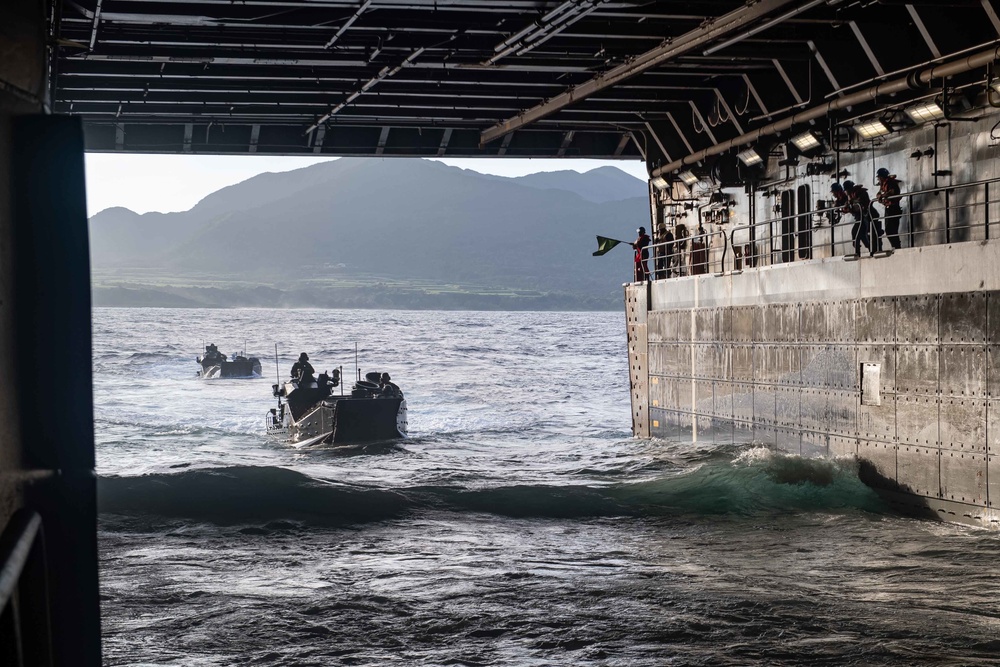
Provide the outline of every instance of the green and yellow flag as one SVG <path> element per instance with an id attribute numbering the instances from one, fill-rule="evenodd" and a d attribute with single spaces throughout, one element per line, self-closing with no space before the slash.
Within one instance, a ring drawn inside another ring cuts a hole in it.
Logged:
<path id="1" fill-rule="evenodd" d="M 593 256 L 600 256 L 605 254 L 623 241 L 597 235 L 598 246 L 598 250 L 593 253 Z"/>

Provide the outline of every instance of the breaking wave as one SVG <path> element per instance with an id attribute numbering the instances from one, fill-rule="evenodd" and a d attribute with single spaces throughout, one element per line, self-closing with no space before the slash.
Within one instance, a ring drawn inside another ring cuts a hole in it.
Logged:
<path id="1" fill-rule="evenodd" d="M 855 459 L 806 459 L 753 448 L 726 462 L 714 462 L 668 472 L 647 481 L 601 485 L 561 485 L 527 484 L 481 488 L 442 485 L 387 488 L 336 483 L 315 479 L 296 471 L 277 467 L 237 467 L 187 470 L 172 474 L 101 478 L 99 482 L 99 509 L 104 514 L 148 514 L 230 524 L 288 519 L 321 524 L 356 523 L 390 520 L 421 511 L 479 513 L 518 518 L 664 517 L 678 515 L 749 515 L 769 512 L 832 511 L 855 510 L 882 512 L 886 509 L 875 493 L 860 481 Z"/>

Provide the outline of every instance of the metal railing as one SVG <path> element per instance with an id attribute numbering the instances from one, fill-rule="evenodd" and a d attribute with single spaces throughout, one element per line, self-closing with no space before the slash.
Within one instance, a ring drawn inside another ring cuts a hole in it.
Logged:
<path id="1" fill-rule="evenodd" d="M 52 666 L 52 660 L 48 586 L 44 539 L 41 517 L 37 513 L 20 509 L 11 518 L 0 539 L 0 664 L 11 667 Z"/>
<path id="2" fill-rule="evenodd" d="M 885 228 L 886 218 L 883 205 L 873 200 L 871 207 L 877 215 L 860 222 L 837 205 L 736 226 L 727 233 L 721 228 L 672 241 L 654 243 L 649 246 L 652 265 L 649 279 L 656 280 L 710 273 L 716 275 L 741 272 L 746 269 L 837 256 L 853 259 L 860 244 L 860 255 L 872 254 L 881 247 L 877 256 L 884 256 L 892 249 Z M 973 182 L 901 193 L 900 200 L 907 202 L 899 218 L 898 236 L 901 248 L 949 244 L 958 242 L 988 240 L 991 235 L 991 206 L 1000 206 L 1000 199 L 990 200 L 991 191 L 1000 193 L 1000 177 Z M 860 224 L 869 224 L 869 248 L 857 240 Z M 704 243 L 704 256 L 691 248 L 698 243 Z"/>
<path id="3" fill-rule="evenodd" d="M 729 242 L 724 230 L 718 229 L 708 232 L 703 232 L 670 241 L 655 243 L 648 246 L 649 258 L 646 262 L 649 276 L 653 280 L 660 280 L 675 277 L 723 272 Z M 713 253 L 713 238 L 722 248 L 721 256 L 717 252 Z"/>

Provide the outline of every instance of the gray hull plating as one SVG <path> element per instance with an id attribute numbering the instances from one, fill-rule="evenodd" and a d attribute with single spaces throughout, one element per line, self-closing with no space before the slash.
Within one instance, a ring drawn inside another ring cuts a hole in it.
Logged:
<path id="1" fill-rule="evenodd" d="M 637 436 L 758 443 L 803 456 L 858 456 L 864 480 L 907 509 L 928 511 L 944 519 L 1000 527 L 1000 329 L 1000 241 L 905 249 L 889 257 L 849 262 L 836 258 L 778 265 L 736 275 L 692 277 L 625 287 L 634 431 Z"/>

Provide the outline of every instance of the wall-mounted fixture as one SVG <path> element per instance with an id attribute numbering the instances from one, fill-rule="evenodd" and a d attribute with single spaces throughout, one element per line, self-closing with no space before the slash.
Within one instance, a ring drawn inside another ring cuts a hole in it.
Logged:
<path id="1" fill-rule="evenodd" d="M 806 175 L 815 175 L 829 173 L 834 170 L 835 166 L 832 162 L 810 162 L 806 167 Z"/>
<path id="2" fill-rule="evenodd" d="M 853 130 L 863 139 L 872 139 L 889 134 L 891 131 L 881 120 L 870 120 L 853 126 Z"/>
<path id="3" fill-rule="evenodd" d="M 780 166 L 789 167 L 797 166 L 799 162 L 797 158 L 797 154 L 792 144 L 785 143 L 780 146 L 782 156 L 778 163 Z"/>
<path id="4" fill-rule="evenodd" d="M 943 108 L 935 102 L 931 101 L 924 101 L 904 109 L 905 114 L 916 124 L 942 119 L 946 116 Z"/>
<path id="5" fill-rule="evenodd" d="M 709 201 L 712 205 L 724 207 L 730 206 L 734 203 L 725 192 L 717 191 L 711 194 Z"/>
<path id="6" fill-rule="evenodd" d="M 661 176 L 659 176 L 654 178 L 650 181 L 654 188 L 659 190 L 663 190 L 667 188 L 669 184 L 667 180 Z"/>
<path id="7" fill-rule="evenodd" d="M 752 147 L 737 154 L 738 159 L 746 166 L 755 166 L 763 163 L 763 158 Z"/>
<path id="8" fill-rule="evenodd" d="M 678 176 L 682 182 L 690 188 L 699 182 L 700 178 L 691 171 L 685 171 L 678 174 Z"/>

